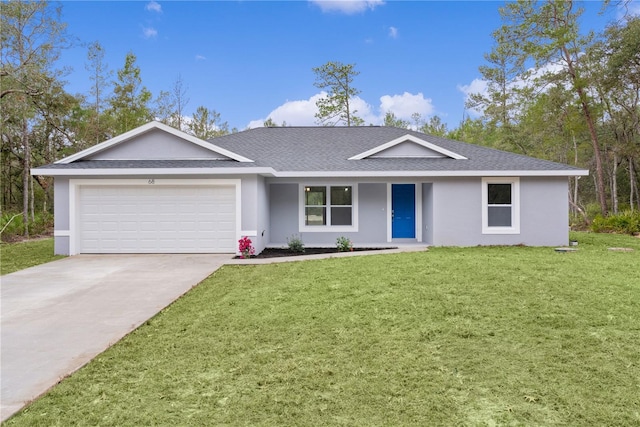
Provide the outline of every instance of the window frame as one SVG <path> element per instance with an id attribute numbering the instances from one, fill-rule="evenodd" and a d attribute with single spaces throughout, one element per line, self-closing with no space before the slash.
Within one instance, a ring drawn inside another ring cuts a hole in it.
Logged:
<path id="1" fill-rule="evenodd" d="M 520 181 L 519 177 L 486 177 L 482 179 L 482 234 L 520 234 Z M 490 184 L 506 184 L 511 185 L 511 204 L 489 205 L 488 196 L 488 189 Z M 489 206 L 511 207 L 511 226 L 489 226 Z"/>
<path id="2" fill-rule="evenodd" d="M 299 184 L 299 232 L 358 232 L 358 187 L 357 183 L 347 182 L 308 182 Z M 325 215 L 326 225 L 307 225 L 305 221 L 306 206 L 305 187 L 325 187 L 326 194 Z M 351 214 L 352 218 L 351 225 L 331 225 L 331 207 L 346 207 L 351 206 Z M 351 205 L 335 205 L 331 204 L 331 187 L 351 187 Z"/>

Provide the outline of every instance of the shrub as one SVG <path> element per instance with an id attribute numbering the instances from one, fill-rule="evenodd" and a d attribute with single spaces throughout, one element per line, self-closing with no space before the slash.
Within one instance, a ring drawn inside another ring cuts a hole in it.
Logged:
<path id="1" fill-rule="evenodd" d="M 597 216 L 601 216 L 601 208 L 599 204 L 597 203 L 590 203 L 586 205 L 585 210 L 587 217 L 589 221 L 593 221 Z"/>
<path id="2" fill-rule="evenodd" d="M 293 235 L 289 238 L 287 238 L 288 249 L 292 252 L 297 253 L 304 253 L 305 251 L 304 244 L 302 240 L 299 236 L 295 235 Z"/>
<path id="3" fill-rule="evenodd" d="M 337 238 L 336 242 L 337 248 L 340 252 L 352 251 L 353 249 L 353 245 L 350 239 L 347 238 L 343 236 Z"/>
<path id="4" fill-rule="evenodd" d="M 252 245 L 252 241 L 246 236 L 245 236 L 238 241 L 239 245 L 239 251 L 241 254 L 241 258 L 249 258 L 253 255 L 255 254 L 255 249 Z"/>
<path id="5" fill-rule="evenodd" d="M 608 232 L 630 234 L 640 233 L 640 211 L 633 212 L 629 210 L 617 214 L 613 214 L 603 218 L 601 215 L 597 215 L 594 219 L 591 225 L 592 232 Z"/>
<path id="6" fill-rule="evenodd" d="M 1 237 L 2 241 L 11 241 L 20 240 L 24 234 L 25 229 L 22 214 L 15 212 L 5 212 L 0 217 L 0 223 Z M 30 216 L 28 224 L 30 236 L 36 236 L 50 233 L 53 227 L 53 214 L 46 212 L 37 212 L 33 221 Z"/>

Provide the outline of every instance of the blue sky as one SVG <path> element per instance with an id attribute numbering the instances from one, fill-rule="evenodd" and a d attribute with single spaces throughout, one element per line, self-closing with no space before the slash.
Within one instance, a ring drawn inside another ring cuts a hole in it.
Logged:
<path id="1" fill-rule="evenodd" d="M 70 92 L 88 94 L 91 82 L 85 68 L 88 43 L 99 41 L 106 50 L 106 62 L 114 72 L 123 66 L 125 55 L 130 51 L 136 54 L 144 85 L 156 96 L 163 90 L 171 90 L 179 74 L 188 90 L 187 116 L 201 105 L 219 112 L 223 121 L 241 130 L 259 125 L 268 117 L 292 125 L 314 125 L 315 101 L 321 92 L 313 85 L 315 77 L 311 69 L 331 60 L 355 64 L 359 73 L 353 85 L 362 91 L 355 105 L 367 124 L 380 124 L 386 111 L 393 111 L 398 117 L 408 119 L 416 111 L 426 118 L 437 114 L 452 128 L 460 122 L 464 113 L 465 90 L 482 87 L 478 67 L 484 63 L 483 55 L 492 48 L 491 32 L 501 25 L 498 9 L 504 2 L 482 1 L 373 1 L 309 1 L 150 1 L 130 2 L 62 1 L 62 20 L 68 24 L 68 33 L 79 41 L 63 53 L 59 64 L 71 67 L 67 87 Z M 599 17 L 600 2 L 586 2 L 582 28 L 599 31 L 619 13 L 613 8 Z"/>

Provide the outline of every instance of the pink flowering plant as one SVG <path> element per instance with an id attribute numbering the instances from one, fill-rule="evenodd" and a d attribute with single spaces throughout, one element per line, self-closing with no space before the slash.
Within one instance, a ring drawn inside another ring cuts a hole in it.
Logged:
<path id="1" fill-rule="evenodd" d="M 239 251 L 241 254 L 241 258 L 249 258 L 253 255 L 255 254 L 255 249 L 252 245 L 252 241 L 246 236 L 244 236 L 238 241 L 239 245 Z"/>

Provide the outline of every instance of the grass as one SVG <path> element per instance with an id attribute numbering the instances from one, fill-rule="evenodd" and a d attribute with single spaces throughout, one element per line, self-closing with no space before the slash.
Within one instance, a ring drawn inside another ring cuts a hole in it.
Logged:
<path id="1" fill-rule="evenodd" d="M 571 235 L 580 242 L 576 253 L 555 253 L 552 248 L 503 247 L 435 248 L 428 252 L 335 259 L 257 266 L 226 266 L 5 424 L 9 426 L 40 425 L 255 425 L 266 426 L 301 425 L 640 425 L 640 238 L 580 233 Z M 634 252 L 608 252 L 612 246 L 635 248 Z"/>
<path id="2" fill-rule="evenodd" d="M 53 238 L 48 238 L 44 239 L 15 243 L 0 243 L 0 275 L 3 275 L 59 259 L 63 258 L 63 256 L 54 255 L 54 242 Z"/>

